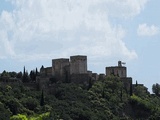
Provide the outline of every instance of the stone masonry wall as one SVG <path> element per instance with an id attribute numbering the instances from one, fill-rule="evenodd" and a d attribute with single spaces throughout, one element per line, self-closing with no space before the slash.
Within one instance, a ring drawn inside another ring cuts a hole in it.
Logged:
<path id="1" fill-rule="evenodd" d="M 69 59 L 62 58 L 60 59 L 53 59 L 52 62 L 52 75 L 55 76 L 57 77 L 55 78 L 64 79 L 61 77 L 65 76 L 66 70 L 65 72 L 65 67 L 68 66 L 69 66 Z"/>
<path id="2" fill-rule="evenodd" d="M 70 74 L 82 74 L 87 73 L 87 56 L 83 56 L 77 55 L 79 56 L 71 56 L 70 59 Z"/>

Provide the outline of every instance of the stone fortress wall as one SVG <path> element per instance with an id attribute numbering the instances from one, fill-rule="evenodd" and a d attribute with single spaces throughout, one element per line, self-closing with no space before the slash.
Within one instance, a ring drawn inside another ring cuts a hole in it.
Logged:
<path id="1" fill-rule="evenodd" d="M 72 80 L 70 81 L 73 82 L 78 83 L 82 83 L 82 81 L 84 81 L 88 80 L 89 76 L 89 74 L 87 72 L 87 56 L 81 55 L 78 55 L 74 56 L 70 56 L 70 59 L 66 58 L 53 59 L 52 62 L 52 67 L 42 68 L 41 67 L 40 74 L 46 75 L 46 77 L 52 73 L 52 75 L 51 76 L 56 78 L 59 81 L 66 81 L 66 79 Z"/>
<path id="2" fill-rule="evenodd" d="M 118 61 L 118 66 L 116 66 L 106 67 L 106 74 L 101 74 L 93 73 L 87 69 L 87 56 L 81 55 L 78 55 L 74 56 L 70 56 L 70 59 L 66 58 L 54 59 L 52 61 L 52 67 L 42 68 L 41 67 L 40 74 L 46 75 L 46 78 L 50 78 L 53 77 L 58 81 L 67 82 L 67 81 L 76 83 L 85 84 L 87 85 L 89 82 L 89 80 L 93 80 L 94 81 L 99 80 L 103 80 L 107 77 L 111 75 L 117 76 L 120 77 L 120 78 L 124 84 L 125 87 L 126 85 L 127 90 L 129 90 L 132 83 L 132 79 L 131 77 L 127 77 L 127 68 L 124 66 L 123 65 L 124 63 L 120 61 Z M 39 80 L 46 81 L 45 77 L 44 76 L 42 77 L 38 77 Z"/>
<path id="3" fill-rule="evenodd" d="M 91 81 L 93 82 L 99 80 L 105 80 L 105 78 L 112 75 L 114 76 L 118 76 L 122 82 L 128 94 L 131 89 L 134 91 L 135 86 L 137 86 L 137 84 L 136 85 L 132 84 L 132 78 L 127 76 L 127 69 L 124 65 L 123 67 L 124 62 L 118 61 L 118 66 L 113 66 L 107 67 L 105 68 L 106 72 L 106 74 L 98 74 L 88 70 L 87 67 L 87 56 L 81 55 L 77 55 L 75 56 L 70 56 L 70 59 L 66 58 L 53 59 L 52 61 L 52 65 L 53 66 L 44 68 L 43 65 L 40 69 L 40 72 L 36 78 L 36 82 L 32 83 L 24 83 L 20 82 L 21 80 L 13 78 L 3 77 L 0 76 L 0 83 L 6 84 L 10 84 L 12 85 L 14 83 L 18 85 L 22 85 L 22 84 L 31 88 L 31 89 L 35 89 L 37 88 L 38 90 L 43 89 L 48 89 L 48 87 L 54 85 L 54 84 L 50 84 L 51 82 L 51 80 L 56 81 L 55 83 L 58 81 L 67 82 L 65 83 L 73 82 L 73 83 L 89 85 L 90 80 Z M 147 88 L 142 84 L 138 84 L 140 86 L 144 86 L 144 88 L 147 92 Z"/>

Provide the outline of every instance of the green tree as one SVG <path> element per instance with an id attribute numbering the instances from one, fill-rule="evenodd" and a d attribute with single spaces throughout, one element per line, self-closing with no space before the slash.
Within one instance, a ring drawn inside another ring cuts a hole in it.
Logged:
<path id="1" fill-rule="evenodd" d="M 5 108 L 4 104 L 0 102 L 0 120 L 8 120 L 10 116 L 10 114 L 11 114 L 9 110 Z"/>
<path id="2" fill-rule="evenodd" d="M 88 87 L 88 91 L 92 86 L 92 80 L 93 79 L 89 78 Z"/>
<path id="3" fill-rule="evenodd" d="M 43 89 L 42 91 L 40 103 L 41 106 L 44 106 L 44 98 Z"/>
<path id="4" fill-rule="evenodd" d="M 33 78 L 33 71 L 31 70 L 29 75 L 32 80 Z"/>
<path id="5" fill-rule="evenodd" d="M 130 85 L 130 96 L 132 96 L 133 92 L 132 83 Z"/>
<path id="6" fill-rule="evenodd" d="M 136 79 L 136 88 L 138 85 L 138 83 Z"/>
<path id="7" fill-rule="evenodd" d="M 143 96 L 143 98 L 147 97 L 148 93 L 147 95 L 147 91 L 145 87 L 143 86 L 138 85 L 138 86 L 134 88 L 134 94 L 137 96 L 142 98 Z"/>
<path id="8" fill-rule="evenodd" d="M 160 85 L 157 83 L 152 85 L 152 89 L 153 93 L 155 93 L 158 97 L 160 94 Z"/>
<path id="9" fill-rule="evenodd" d="M 38 70 L 36 66 L 36 77 L 38 74 Z"/>
<path id="10" fill-rule="evenodd" d="M 28 120 L 28 119 L 25 115 L 19 114 L 17 115 L 15 115 L 10 118 L 10 120 Z"/>
<path id="11" fill-rule="evenodd" d="M 10 77 L 10 74 L 4 70 L 1 75 L 3 77 Z"/>
<path id="12" fill-rule="evenodd" d="M 10 99 L 7 101 L 6 102 L 6 106 L 9 108 L 13 115 L 15 115 L 19 113 L 22 106 L 20 105 L 22 104 L 20 104 L 18 99 L 14 98 L 15 99 Z"/>
<path id="13" fill-rule="evenodd" d="M 22 82 L 27 83 L 25 82 L 29 82 L 29 78 L 28 73 L 25 69 L 25 65 L 24 68 L 22 79 Z"/>
<path id="14" fill-rule="evenodd" d="M 54 76 L 49 79 L 49 80 L 51 84 L 56 83 L 57 83 L 57 80 L 55 76 Z"/>
<path id="15" fill-rule="evenodd" d="M 25 107 L 27 109 L 34 111 L 38 105 L 38 100 L 35 98 L 30 96 L 26 98 L 23 98 L 22 97 L 21 102 Z"/>
<path id="16" fill-rule="evenodd" d="M 21 79 L 22 77 L 22 72 L 18 72 L 16 77 Z"/>
<path id="17" fill-rule="evenodd" d="M 34 70 L 31 70 L 29 75 L 31 80 L 34 81 L 36 81 L 36 75 L 37 77 L 36 73 L 37 74 Z"/>
<path id="18" fill-rule="evenodd" d="M 13 78 L 17 76 L 17 73 L 13 71 L 14 72 L 9 72 L 10 77 L 14 77 Z"/>

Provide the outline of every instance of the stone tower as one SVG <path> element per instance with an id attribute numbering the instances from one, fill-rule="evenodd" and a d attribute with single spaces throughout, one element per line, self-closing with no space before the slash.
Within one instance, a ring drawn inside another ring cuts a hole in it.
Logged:
<path id="1" fill-rule="evenodd" d="M 118 66 L 116 66 L 106 67 L 106 76 L 108 76 L 112 74 L 120 77 L 127 77 L 127 69 L 124 65 L 123 67 L 122 64 L 125 64 L 120 61 L 118 61 Z"/>
<path id="2" fill-rule="evenodd" d="M 66 70 L 69 66 L 69 59 L 63 58 L 59 59 L 53 59 L 52 62 L 52 74 L 54 77 L 55 75 L 57 79 L 64 80 L 66 76 Z"/>
<path id="3" fill-rule="evenodd" d="M 76 56 L 70 56 L 70 74 L 83 74 L 87 73 L 87 56 L 78 55 Z"/>

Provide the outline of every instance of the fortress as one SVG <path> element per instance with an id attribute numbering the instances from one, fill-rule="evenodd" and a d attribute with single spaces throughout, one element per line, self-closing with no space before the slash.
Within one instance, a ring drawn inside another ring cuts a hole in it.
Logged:
<path id="1" fill-rule="evenodd" d="M 86 86 L 89 86 L 98 80 L 105 80 L 106 77 L 111 76 L 117 76 L 122 82 L 125 89 L 128 94 L 132 89 L 133 91 L 135 90 L 135 86 L 142 86 L 146 91 L 149 89 L 142 84 L 132 84 L 132 78 L 127 76 L 127 67 L 123 66 L 125 63 L 118 61 L 118 65 L 116 66 L 110 66 L 105 68 L 105 74 L 98 74 L 88 70 L 87 65 L 87 56 L 83 55 L 77 55 L 73 56 L 70 56 L 70 60 L 69 58 L 65 58 L 53 59 L 52 62 L 52 66 L 50 67 L 45 67 L 42 65 L 41 69 L 40 67 L 40 72 L 35 73 L 35 75 L 36 75 L 34 80 L 30 81 L 33 78 L 28 78 L 29 81 L 28 82 L 24 82 L 22 81 L 23 77 L 21 72 L 21 77 L 16 77 L 2 76 L 0 73 L 0 82 L 1 84 L 18 85 L 23 85 L 28 87 L 31 89 L 35 90 L 39 90 L 44 89 L 49 91 L 53 89 L 57 89 L 53 86 L 57 85 L 53 83 L 61 83 L 59 82 L 67 83 L 71 83 L 82 84 Z"/>
<path id="2" fill-rule="evenodd" d="M 91 77 L 91 73 L 90 75 L 88 70 L 87 72 L 87 56 L 79 55 L 75 56 L 70 56 L 70 59 L 66 58 L 54 59 L 52 61 L 52 67 L 49 67 L 45 68 L 42 66 L 40 70 L 40 75 L 37 79 L 39 80 L 37 81 L 43 81 L 52 77 L 57 81 L 68 82 L 80 83 L 87 84 L 90 77 Z"/>
<path id="3" fill-rule="evenodd" d="M 105 78 L 106 77 L 112 75 L 120 77 L 120 78 L 122 81 L 127 90 L 129 90 L 132 83 L 132 79 L 131 77 L 127 77 L 127 68 L 121 65 L 125 64 L 124 63 L 120 61 L 118 61 L 118 66 L 116 66 L 106 67 L 106 74 L 101 74 L 93 73 L 87 69 L 87 56 L 81 55 L 78 55 L 74 56 L 70 56 L 70 59 L 66 58 L 53 59 L 52 61 L 52 65 L 51 67 L 47 67 L 45 68 L 42 66 L 40 70 L 40 76 L 38 76 L 36 81 L 40 84 L 40 87 L 44 86 L 44 84 L 52 78 L 54 81 L 71 82 L 79 84 L 83 84 L 88 85 L 90 80 L 93 81 L 100 80 L 104 80 Z"/>

